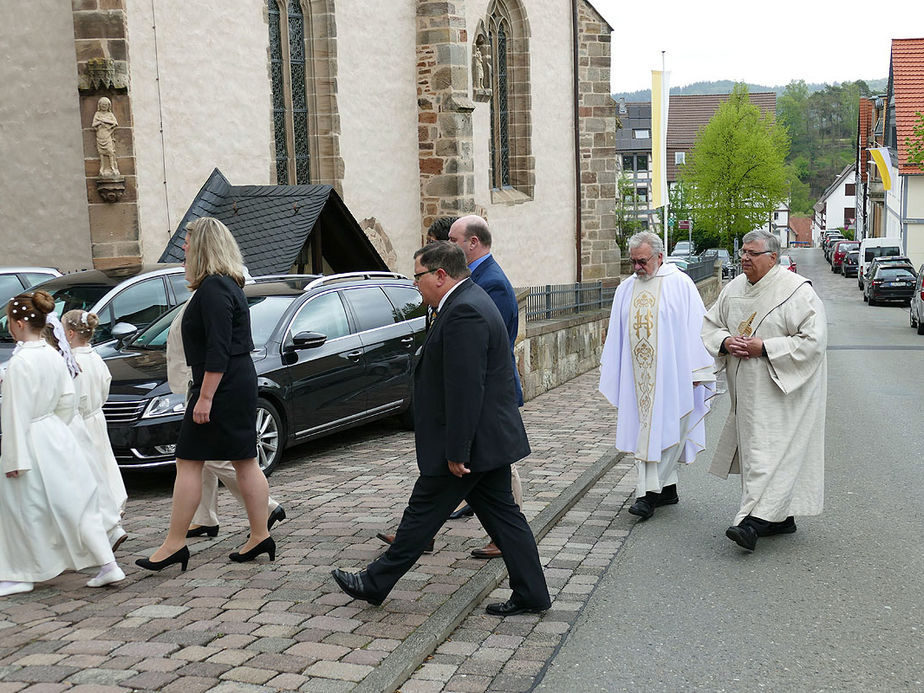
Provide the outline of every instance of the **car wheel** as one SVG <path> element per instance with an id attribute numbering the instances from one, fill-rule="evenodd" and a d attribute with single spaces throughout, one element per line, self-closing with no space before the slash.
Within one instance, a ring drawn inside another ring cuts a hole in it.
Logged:
<path id="1" fill-rule="evenodd" d="M 868 297 L 865 291 L 864 290 L 863 297 L 864 302 L 866 302 L 868 301 Z"/>
<path id="2" fill-rule="evenodd" d="M 913 329 L 917 327 L 916 322 L 914 316 L 913 308 L 909 303 L 909 319 L 910 327 Z"/>
<path id="3" fill-rule="evenodd" d="M 267 477 L 275 470 L 285 446 L 285 426 L 277 407 L 261 396 L 257 401 L 257 422 L 256 426 L 257 438 L 257 460 L 261 469 Z"/>
<path id="4" fill-rule="evenodd" d="M 876 305 L 876 302 L 874 298 L 870 295 L 867 300 L 869 306 L 871 306 L 871 307 Z"/>
<path id="5" fill-rule="evenodd" d="M 920 335 L 924 335 L 924 321 L 918 319 L 917 324 L 917 334 Z"/>

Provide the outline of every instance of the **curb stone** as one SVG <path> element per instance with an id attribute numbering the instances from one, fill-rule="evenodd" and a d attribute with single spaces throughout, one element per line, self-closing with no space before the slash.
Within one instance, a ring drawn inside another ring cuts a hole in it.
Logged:
<path id="1" fill-rule="evenodd" d="M 489 562 L 461 587 L 420 626 L 386 657 L 381 662 L 370 674 L 352 689 L 354 693 L 381 693 L 396 691 L 408 678 L 449 636 L 464 619 L 507 575 L 506 568 L 502 561 Z M 623 457 L 623 453 L 612 450 L 604 454 L 561 494 L 544 508 L 529 524 L 538 543 L 546 534 L 587 491 Z"/>

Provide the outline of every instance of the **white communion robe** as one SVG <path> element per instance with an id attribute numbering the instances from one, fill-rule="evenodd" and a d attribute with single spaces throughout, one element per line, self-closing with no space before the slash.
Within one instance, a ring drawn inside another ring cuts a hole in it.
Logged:
<path id="1" fill-rule="evenodd" d="M 65 571 L 103 565 L 115 561 L 99 509 L 97 484 L 84 453 L 67 424 L 77 411 L 74 385 L 64 361 L 56 350 L 43 340 L 24 342 L 11 359 L 3 376 L 0 415 L 3 435 L 0 453 L 0 581 L 37 582 L 50 579 Z M 7 477 L 6 473 L 17 470 L 19 477 Z"/>
<path id="2" fill-rule="evenodd" d="M 638 472 L 638 496 L 650 491 L 660 492 L 663 487 L 676 483 L 678 462 L 692 463 L 698 453 L 705 448 L 705 418 L 715 386 L 714 360 L 705 349 L 700 336 L 705 308 L 699 293 L 691 279 L 675 266 L 665 262 L 651 279 L 643 280 L 634 275 L 622 282 L 615 293 L 608 331 L 601 359 L 600 390 L 618 410 L 615 447 L 635 456 Z"/>
<path id="3" fill-rule="evenodd" d="M 106 421 L 102 408 L 108 397 L 111 381 L 111 375 L 104 361 L 89 345 L 72 349 L 80 371 L 74 381 L 77 399 L 77 409 L 79 416 L 75 416 L 71 425 L 75 433 L 88 438 L 90 446 L 87 450 L 89 461 L 100 488 L 100 505 L 105 525 L 110 532 L 110 540 L 115 541 L 122 532 L 118 530 L 127 499 L 127 493 L 109 439 Z"/>
<path id="4" fill-rule="evenodd" d="M 705 318 L 702 336 L 707 347 L 726 371 L 731 408 L 709 472 L 726 479 L 729 472 L 742 474 L 741 506 L 733 522 L 737 526 L 748 514 L 776 523 L 792 515 L 818 515 L 823 509 L 824 452 L 827 370 L 827 327 L 824 307 L 808 279 L 776 265 L 753 286 L 742 273 L 727 285 Z M 744 359 L 718 353 L 724 340 L 731 336 L 748 335 L 761 338 L 768 356 Z"/>

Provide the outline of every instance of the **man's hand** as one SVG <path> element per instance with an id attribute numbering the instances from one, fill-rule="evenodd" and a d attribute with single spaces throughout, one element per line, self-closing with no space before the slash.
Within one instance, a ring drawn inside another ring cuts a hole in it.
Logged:
<path id="1" fill-rule="evenodd" d="M 6 475 L 7 478 L 15 478 L 19 476 L 20 472 L 19 470 L 12 470 L 14 471 L 7 472 Z"/>
<path id="2" fill-rule="evenodd" d="M 461 478 L 465 475 L 470 473 L 470 470 L 466 467 L 464 463 L 448 461 L 449 471 L 454 475 Z"/>
<path id="3" fill-rule="evenodd" d="M 200 395 L 194 408 L 193 415 L 193 419 L 195 423 L 200 424 L 208 423 L 210 419 L 210 412 L 212 404 L 212 398 L 205 398 Z"/>
<path id="4" fill-rule="evenodd" d="M 725 346 L 728 352 L 735 357 L 743 359 L 760 357 L 762 354 L 763 344 L 762 339 L 755 337 L 748 338 L 748 337 L 737 336 L 728 338 L 725 342 Z"/>

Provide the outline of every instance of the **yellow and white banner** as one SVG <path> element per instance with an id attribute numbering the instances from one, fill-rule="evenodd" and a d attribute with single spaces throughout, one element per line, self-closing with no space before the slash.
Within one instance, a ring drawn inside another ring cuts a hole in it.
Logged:
<path id="1" fill-rule="evenodd" d="M 668 194 L 666 164 L 666 147 L 669 105 L 669 72 L 652 70 L 652 76 L 651 105 L 652 109 L 652 208 L 656 209 L 667 205 L 669 200 Z"/>
<path id="2" fill-rule="evenodd" d="M 868 150 L 878 169 L 883 185 L 884 190 L 888 191 L 892 188 L 897 179 L 897 172 L 892 164 L 890 153 L 888 147 L 880 147 L 878 148 L 869 148 Z"/>

